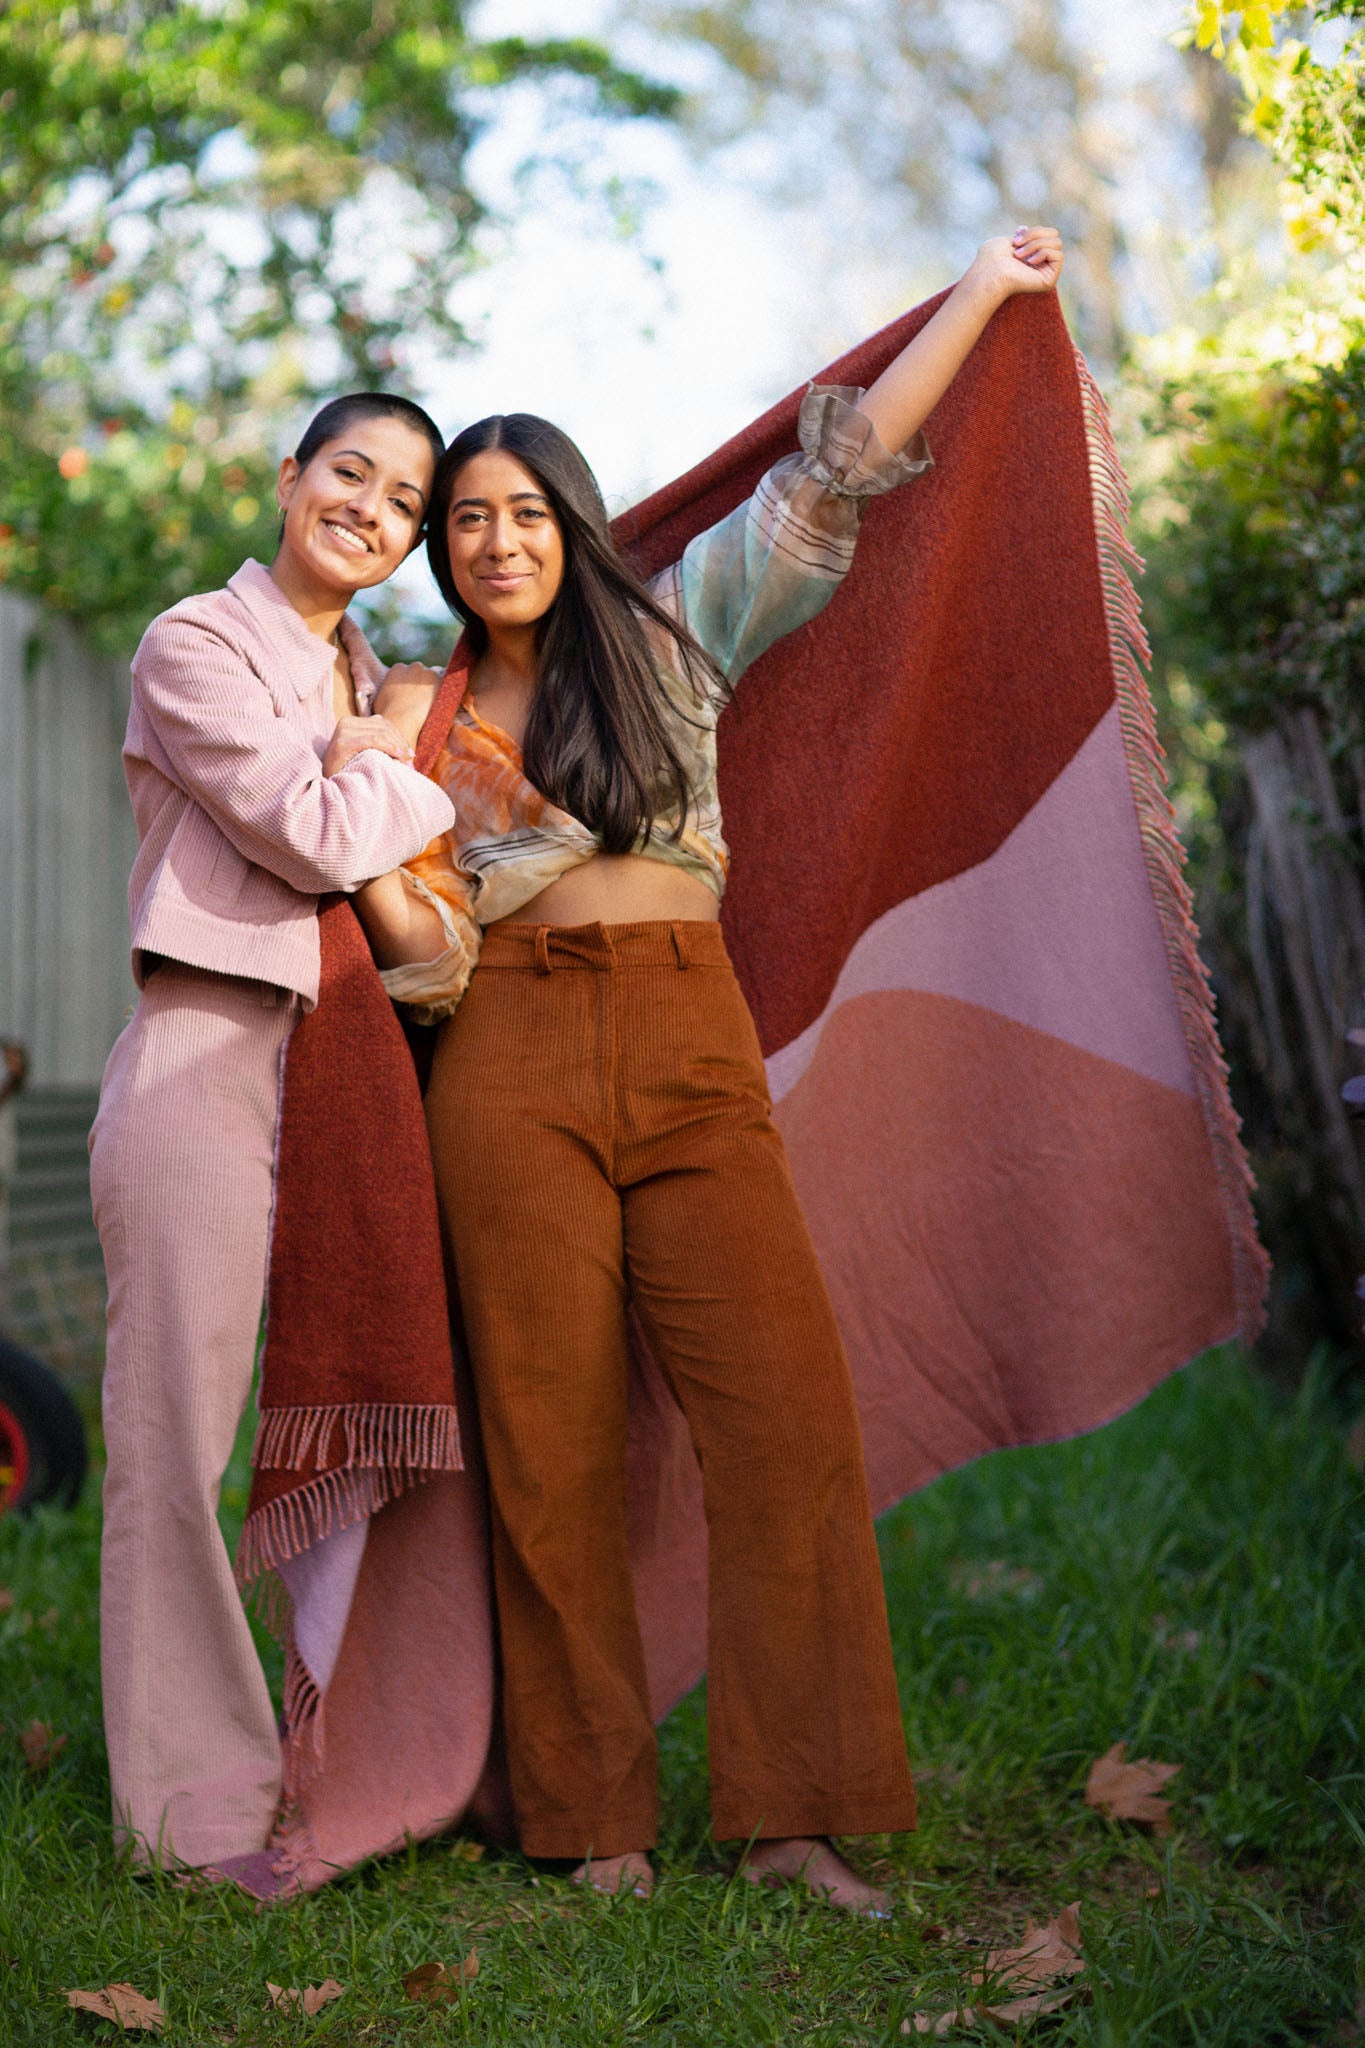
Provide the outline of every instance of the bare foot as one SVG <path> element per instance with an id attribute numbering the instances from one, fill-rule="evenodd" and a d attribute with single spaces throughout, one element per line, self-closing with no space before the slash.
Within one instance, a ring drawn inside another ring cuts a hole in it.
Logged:
<path id="1" fill-rule="evenodd" d="M 588 1885 L 597 1892 L 612 1895 L 624 1894 L 643 1899 L 651 1897 L 654 1883 L 654 1872 L 646 1852 L 631 1851 L 606 1858 L 592 1858 L 579 1865 L 571 1874 L 571 1883 Z"/>
<path id="2" fill-rule="evenodd" d="M 876 1919 L 891 1918 L 892 1904 L 888 1894 L 862 1880 L 826 1839 L 816 1838 L 778 1838 L 755 1841 L 740 1865 L 743 1875 L 752 1883 L 773 1886 L 785 1883 L 804 1883 L 817 1897 L 842 1910 Z"/>

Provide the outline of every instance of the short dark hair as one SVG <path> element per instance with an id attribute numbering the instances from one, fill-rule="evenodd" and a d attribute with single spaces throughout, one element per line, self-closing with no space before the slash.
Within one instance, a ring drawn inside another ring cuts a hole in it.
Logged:
<path id="1" fill-rule="evenodd" d="M 437 468 L 428 516 L 427 549 L 432 573 L 450 609 L 464 624 L 476 657 L 489 643 L 485 622 L 467 610 L 456 587 L 451 565 L 447 524 L 455 477 L 468 460 L 489 450 L 503 450 L 528 469 L 554 510 L 564 544 L 564 582 L 539 631 L 539 674 L 523 745 L 524 773 L 542 794 L 601 837 L 604 852 L 629 853 L 648 840 L 661 814 L 676 813 L 675 838 L 681 834 L 692 794 L 670 726 L 670 712 L 646 626 L 661 629 L 675 648 L 677 669 L 701 705 L 726 687 L 719 670 L 686 628 L 670 616 L 614 549 L 602 495 L 584 455 L 563 431 L 538 415 L 492 415 L 463 430 L 450 444 Z"/>
<path id="2" fill-rule="evenodd" d="M 325 444 L 342 436 L 354 422 L 366 418 L 393 417 L 427 440 L 435 462 L 440 463 L 444 447 L 443 436 L 433 420 L 419 405 L 398 395 L 378 392 L 362 392 L 343 395 L 328 402 L 311 419 L 294 451 L 294 458 L 302 471 Z"/>

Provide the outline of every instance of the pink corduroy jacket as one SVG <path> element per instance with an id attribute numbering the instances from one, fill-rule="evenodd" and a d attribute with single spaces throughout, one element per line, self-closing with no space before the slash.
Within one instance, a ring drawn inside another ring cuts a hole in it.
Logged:
<path id="1" fill-rule="evenodd" d="M 123 759 L 140 841 L 129 884 L 133 972 L 141 986 L 144 954 L 160 955 L 214 971 L 273 983 L 316 1003 L 319 977 L 318 897 L 348 891 L 414 857 L 455 822 L 451 803 L 433 781 L 377 751 L 364 750 L 328 779 L 320 762 L 335 725 L 332 698 L 333 648 L 310 630 L 263 567 L 249 559 L 222 590 L 186 599 L 153 621 L 133 658 L 131 707 Z M 384 670 L 358 628 L 345 617 L 340 624 L 362 714 L 368 713 Z"/>

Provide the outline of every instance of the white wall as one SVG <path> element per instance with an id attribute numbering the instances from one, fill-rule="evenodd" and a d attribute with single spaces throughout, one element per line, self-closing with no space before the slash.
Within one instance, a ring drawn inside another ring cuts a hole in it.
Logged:
<path id="1" fill-rule="evenodd" d="M 133 823 L 119 760 L 129 696 L 127 666 L 89 651 L 70 622 L 45 615 L 35 603 L 0 590 L 0 1036 L 19 1037 L 30 1049 L 30 1085 L 39 1088 L 97 1086 L 110 1047 L 135 996 L 128 964 L 127 879 L 135 847 Z"/>

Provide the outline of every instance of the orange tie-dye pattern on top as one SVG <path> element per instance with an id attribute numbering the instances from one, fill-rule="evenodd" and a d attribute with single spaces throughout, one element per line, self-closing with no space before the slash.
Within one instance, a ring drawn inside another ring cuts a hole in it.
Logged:
<path id="1" fill-rule="evenodd" d="M 808 392 L 799 420 L 800 449 L 768 470 L 749 499 L 689 543 L 681 560 L 653 578 L 649 588 L 670 616 L 683 623 L 731 684 L 775 641 L 808 621 L 827 605 L 852 563 L 859 524 L 867 501 L 923 472 L 932 462 L 921 435 L 899 455 L 886 452 L 857 404 L 861 391 L 829 387 Z M 555 880 L 600 852 L 599 836 L 545 797 L 526 777 L 521 749 L 509 735 L 479 717 L 467 682 L 446 742 L 428 772 L 456 807 L 456 826 L 403 869 L 407 881 L 441 916 L 449 946 L 439 958 L 384 971 L 387 992 L 423 1022 L 435 1022 L 455 1009 L 477 960 L 482 927 L 513 915 Z M 685 818 L 662 817 L 637 852 L 680 867 L 723 894 L 728 864 L 718 795 L 715 728 L 722 701 L 699 697 L 656 645 L 658 679 L 691 797 Z"/>

